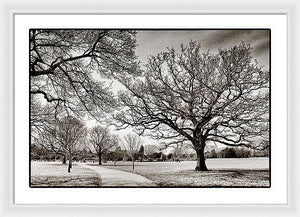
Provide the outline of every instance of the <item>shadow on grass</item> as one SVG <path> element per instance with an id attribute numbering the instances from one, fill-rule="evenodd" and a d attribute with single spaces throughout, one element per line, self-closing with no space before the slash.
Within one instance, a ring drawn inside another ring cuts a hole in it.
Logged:
<path id="1" fill-rule="evenodd" d="M 32 176 L 31 179 L 31 187 L 88 187 L 100 187 L 101 185 L 101 181 L 100 177 L 94 177 L 88 176 L 90 177 L 76 176 L 71 177 L 59 176 Z"/>

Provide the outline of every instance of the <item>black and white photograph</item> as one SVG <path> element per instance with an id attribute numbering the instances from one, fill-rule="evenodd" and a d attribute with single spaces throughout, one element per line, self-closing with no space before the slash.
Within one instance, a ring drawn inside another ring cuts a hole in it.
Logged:
<path id="1" fill-rule="evenodd" d="M 271 183 L 271 74 L 271 29 L 158 29 L 68 29 L 40 28 L 29 30 L 29 131 L 29 187 L 34 188 L 271 188 Z"/>

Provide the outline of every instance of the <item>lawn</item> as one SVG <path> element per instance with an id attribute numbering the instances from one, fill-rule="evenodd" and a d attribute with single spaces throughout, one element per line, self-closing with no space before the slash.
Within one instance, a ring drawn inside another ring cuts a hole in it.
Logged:
<path id="1" fill-rule="evenodd" d="M 210 171 L 204 172 L 198 172 L 194 171 L 196 161 L 166 162 L 135 162 L 135 170 L 132 170 L 132 162 L 128 161 L 117 162 L 115 167 L 111 161 L 100 166 L 110 169 L 123 171 L 138 174 L 152 181 L 159 187 L 189 187 L 187 186 L 211 187 L 269 187 L 269 159 L 265 158 L 219 159 L 207 159 L 207 166 Z M 101 187 L 101 177 L 92 169 L 74 164 L 70 174 L 67 171 L 67 165 L 64 165 L 60 162 L 39 162 L 31 161 L 31 187 Z M 124 181 L 121 175 L 115 174 L 114 181 Z M 100 165 L 88 163 L 89 164 L 97 167 Z M 110 171 L 107 176 L 111 176 Z"/>
<path id="2" fill-rule="evenodd" d="M 107 168 L 120 170 L 135 173 L 143 176 L 155 182 L 159 186 L 165 187 L 180 186 L 230 187 L 235 186 L 242 187 L 267 187 L 270 185 L 269 180 L 269 159 L 265 158 L 221 159 L 207 159 L 207 167 L 211 170 L 206 172 L 197 172 L 193 170 L 196 164 L 196 161 L 166 162 L 135 162 L 135 169 L 133 172 L 131 162 L 118 162 L 116 167 L 111 161 L 103 165 L 103 166 Z"/>
<path id="3" fill-rule="evenodd" d="M 60 162 L 39 162 L 31 161 L 31 187 L 75 187 L 73 186 L 80 187 L 86 186 L 93 187 L 99 187 L 101 184 L 101 178 L 97 173 L 92 170 L 80 167 L 74 164 L 70 174 L 67 171 L 67 165 L 64 165 Z"/>

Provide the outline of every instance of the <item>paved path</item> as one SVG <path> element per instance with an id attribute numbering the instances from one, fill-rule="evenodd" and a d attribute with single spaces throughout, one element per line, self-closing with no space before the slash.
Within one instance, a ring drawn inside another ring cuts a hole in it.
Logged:
<path id="1" fill-rule="evenodd" d="M 86 168 L 93 170 L 99 174 L 101 178 L 102 182 L 101 181 L 101 186 L 115 186 L 113 187 L 120 186 L 141 186 L 139 187 L 146 186 L 156 186 L 156 184 L 150 180 L 140 175 L 135 174 L 123 171 L 111 169 L 108 169 L 97 165 L 93 166 L 88 165 L 84 163 L 77 163 L 77 165 Z"/>

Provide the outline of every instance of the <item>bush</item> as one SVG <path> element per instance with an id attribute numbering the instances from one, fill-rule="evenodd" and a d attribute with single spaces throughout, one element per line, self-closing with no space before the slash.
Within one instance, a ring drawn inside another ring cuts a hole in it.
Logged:
<path id="1" fill-rule="evenodd" d="M 170 160 L 172 157 L 172 153 L 170 153 L 167 155 L 167 159 Z"/>
<path id="2" fill-rule="evenodd" d="M 156 159 L 156 160 L 161 158 L 162 152 L 154 152 L 156 153 L 152 153 L 150 156 L 151 158 Z"/>
<path id="3" fill-rule="evenodd" d="M 221 150 L 218 155 L 219 158 L 237 158 L 237 156 L 234 148 L 226 148 L 222 150 Z"/>
<path id="4" fill-rule="evenodd" d="M 251 157 L 251 153 L 250 150 L 242 148 L 241 149 L 237 149 L 235 150 L 236 154 L 237 157 L 240 158 L 247 158 Z"/>
<path id="5" fill-rule="evenodd" d="M 163 161 L 166 161 L 167 157 L 165 154 L 162 154 L 160 159 Z"/>
<path id="6" fill-rule="evenodd" d="M 45 161 L 49 161 L 50 160 L 49 156 L 45 155 L 44 155 L 40 157 L 40 160 Z"/>
<path id="7" fill-rule="evenodd" d="M 206 152 L 205 155 L 206 158 L 217 158 L 218 156 L 215 150 L 214 149 L 209 152 Z"/>
<path id="8" fill-rule="evenodd" d="M 41 159 L 40 156 L 36 155 L 35 155 L 30 158 L 33 160 L 40 160 Z"/>
<path id="9" fill-rule="evenodd" d="M 253 155 L 252 153 L 253 157 L 269 157 L 269 155 L 268 151 L 264 150 L 257 150 L 253 151 Z"/>
<path id="10" fill-rule="evenodd" d="M 189 160 L 197 160 L 197 158 L 196 154 L 192 153 L 194 154 L 190 154 L 189 156 Z M 217 157 L 217 156 L 216 155 L 216 157 Z"/>

